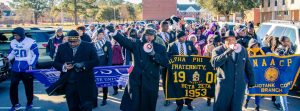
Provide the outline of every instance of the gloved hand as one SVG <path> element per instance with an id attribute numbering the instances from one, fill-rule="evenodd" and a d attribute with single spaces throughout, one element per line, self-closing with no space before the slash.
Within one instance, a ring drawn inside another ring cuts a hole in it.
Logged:
<path id="1" fill-rule="evenodd" d="M 76 72 L 80 72 L 85 70 L 85 66 L 83 62 L 79 62 L 81 63 L 76 63 L 73 65 Z"/>

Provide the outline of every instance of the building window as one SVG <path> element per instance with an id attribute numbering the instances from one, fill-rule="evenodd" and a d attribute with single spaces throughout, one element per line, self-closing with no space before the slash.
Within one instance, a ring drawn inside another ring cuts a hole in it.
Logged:
<path id="1" fill-rule="evenodd" d="M 268 7 L 270 7 L 270 0 L 268 0 Z"/>
<path id="2" fill-rule="evenodd" d="M 285 0 L 282 0 L 282 5 L 285 5 Z"/>
<path id="3" fill-rule="evenodd" d="M 262 0 L 262 7 L 264 7 L 264 0 Z"/>
<path id="4" fill-rule="evenodd" d="M 288 11 L 284 11 L 284 15 L 289 15 L 289 12 Z"/>
<path id="5" fill-rule="evenodd" d="M 279 16 L 281 16 L 281 11 L 276 11 L 276 15 Z"/>
<path id="6" fill-rule="evenodd" d="M 275 0 L 275 6 L 277 6 L 278 0 Z"/>
<path id="7" fill-rule="evenodd" d="M 294 0 L 291 0 L 291 4 L 294 4 Z"/>

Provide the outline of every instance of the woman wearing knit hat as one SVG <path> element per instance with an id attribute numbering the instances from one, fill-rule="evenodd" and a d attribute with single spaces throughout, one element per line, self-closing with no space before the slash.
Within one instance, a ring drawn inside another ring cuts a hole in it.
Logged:
<path id="1" fill-rule="evenodd" d="M 248 49 L 247 48 L 248 52 L 249 57 L 250 56 L 265 55 L 265 54 L 261 48 L 260 47 L 260 42 L 259 44 L 257 40 L 252 38 L 249 42 Z M 261 97 L 259 96 L 255 96 L 255 102 L 256 106 L 255 110 L 258 111 L 259 111 L 260 107 L 260 103 Z M 251 98 L 251 96 L 247 96 L 245 106 L 243 107 L 247 108 L 248 106 L 248 104 Z"/>
<path id="2" fill-rule="evenodd" d="M 198 52 L 198 54 L 196 55 L 203 56 L 202 49 L 197 41 L 197 37 L 194 35 L 190 35 L 188 38 L 188 40 L 192 42 L 197 50 Z"/>
<path id="3" fill-rule="evenodd" d="M 63 39 L 64 37 L 62 28 L 58 28 L 55 33 L 54 37 L 53 37 L 48 40 L 48 43 L 46 47 L 46 51 L 47 55 L 48 55 L 53 59 L 54 59 L 57 51 L 58 46 L 63 43 Z"/>

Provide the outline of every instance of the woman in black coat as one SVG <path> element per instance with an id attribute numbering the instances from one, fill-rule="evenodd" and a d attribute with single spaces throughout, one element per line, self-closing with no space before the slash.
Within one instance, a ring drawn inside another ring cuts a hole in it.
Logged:
<path id="1" fill-rule="evenodd" d="M 115 40 L 120 43 L 120 45 L 129 50 L 133 53 L 134 59 L 134 67 L 132 71 L 129 75 L 129 81 L 126 87 L 121 103 L 120 109 L 124 111 L 156 111 L 156 104 L 158 96 L 159 84 L 159 79 L 160 81 L 159 74 L 160 66 L 168 67 L 167 66 L 168 63 L 165 47 L 153 41 L 156 37 L 156 31 L 152 29 L 148 29 L 144 32 L 144 36 L 141 41 L 137 39 L 133 40 L 124 37 L 119 33 L 112 28 L 109 28 L 110 32 L 114 32 L 112 35 Z M 143 48 L 145 44 L 148 46 L 149 50 L 147 48 Z M 152 47 L 152 52 L 151 50 Z"/>

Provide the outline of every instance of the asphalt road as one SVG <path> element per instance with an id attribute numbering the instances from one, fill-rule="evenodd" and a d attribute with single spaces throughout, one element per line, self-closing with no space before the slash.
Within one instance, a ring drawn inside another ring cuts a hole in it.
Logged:
<path id="1" fill-rule="evenodd" d="M 64 97 L 62 96 L 48 96 L 45 91 L 45 87 L 37 81 L 35 81 L 34 84 L 34 106 L 33 111 L 66 111 L 68 110 L 66 101 Z M 113 90 L 112 88 L 109 88 L 109 92 L 108 103 L 106 106 L 100 106 L 100 104 L 102 100 L 102 94 L 99 94 L 98 101 L 99 106 L 95 109 L 92 111 L 120 111 L 119 108 L 121 99 L 123 92 L 123 90 L 119 90 L 119 94 L 115 96 L 112 96 Z M 9 87 L 10 83 L 9 81 L 5 81 L 1 83 L 0 84 L 0 111 L 7 111 L 10 109 L 11 105 L 9 97 Z M 157 104 L 157 111 L 175 111 L 176 107 L 176 104 L 173 100 L 171 105 L 167 107 L 163 106 L 164 101 L 164 97 L 163 93 L 162 88 L 160 88 L 158 101 Z M 299 111 L 300 109 L 300 98 L 300 94 L 294 91 L 293 94 L 298 96 L 289 96 L 288 98 L 288 102 L 289 110 L 292 111 Z M 204 98 L 200 98 L 193 101 L 192 104 L 194 107 L 194 111 L 212 111 L 212 106 L 206 106 L 206 99 Z M 261 110 L 264 111 L 277 111 L 273 105 L 273 104 L 270 97 L 264 97 L 261 102 Z M 20 103 L 23 107 L 24 110 L 24 106 L 26 103 L 26 99 L 24 87 L 22 83 L 23 82 L 20 82 L 19 89 L 19 95 Z M 255 109 L 254 98 L 250 101 L 248 109 L 244 109 L 244 111 L 252 111 Z M 183 110 L 184 111 L 190 111 L 185 106 Z"/>

